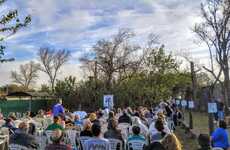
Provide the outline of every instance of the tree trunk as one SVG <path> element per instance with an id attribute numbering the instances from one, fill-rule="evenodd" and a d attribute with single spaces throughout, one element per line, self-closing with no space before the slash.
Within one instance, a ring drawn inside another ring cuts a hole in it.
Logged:
<path id="1" fill-rule="evenodd" d="M 230 90 L 229 77 L 229 73 L 228 66 L 227 66 L 224 71 L 224 87 L 223 91 L 224 93 L 224 100 L 225 106 L 226 110 L 225 108 L 226 113 L 229 113 L 228 106 L 229 108 L 230 98 Z"/>

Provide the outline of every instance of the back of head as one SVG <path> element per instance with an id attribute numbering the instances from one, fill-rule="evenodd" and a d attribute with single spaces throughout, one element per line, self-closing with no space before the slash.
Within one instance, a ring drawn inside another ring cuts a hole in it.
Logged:
<path id="1" fill-rule="evenodd" d="M 97 137 L 101 134 L 101 128 L 100 124 L 96 123 L 95 122 L 92 126 L 92 130 L 91 128 L 92 132 L 92 134 Z"/>
<path id="2" fill-rule="evenodd" d="M 162 141 L 162 143 L 165 148 L 165 149 L 170 150 L 182 150 L 182 146 L 178 139 L 175 135 L 176 134 L 171 133 L 173 134 L 168 134 Z"/>
<path id="3" fill-rule="evenodd" d="M 208 149 L 211 147 L 210 143 L 211 145 L 210 140 L 210 138 L 208 134 L 200 134 L 198 138 L 198 142 L 202 149 L 203 148 Z"/>
<path id="4" fill-rule="evenodd" d="M 133 126 L 132 129 L 133 134 L 135 135 L 139 135 L 140 133 L 140 127 L 138 126 Z"/>
<path id="5" fill-rule="evenodd" d="M 112 119 L 110 119 L 108 123 L 108 129 L 112 129 L 116 130 L 117 129 L 118 121 L 114 118 Z"/>
<path id="6" fill-rule="evenodd" d="M 95 113 L 91 113 L 89 116 L 90 121 L 93 121 L 97 119 L 97 117 Z"/>
<path id="7" fill-rule="evenodd" d="M 163 145 L 159 142 L 154 142 L 152 143 L 143 150 L 166 150 Z"/>
<path id="8" fill-rule="evenodd" d="M 92 123 L 91 122 L 88 118 L 84 120 L 83 123 L 83 130 L 90 130 L 92 126 Z"/>
<path id="9" fill-rule="evenodd" d="M 21 122 L 18 127 L 20 130 L 26 133 L 28 132 L 29 127 L 28 123 L 24 122 Z"/>
<path id="10" fill-rule="evenodd" d="M 227 125 L 225 121 L 220 120 L 219 123 L 219 127 L 225 129 L 227 128 Z"/>
<path id="11" fill-rule="evenodd" d="M 58 124 L 60 121 L 61 120 L 59 116 L 55 116 L 54 115 L 53 122 Z"/>
<path id="12" fill-rule="evenodd" d="M 115 116 L 113 111 L 110 111 L 109 114 L 109 118 L 114 118 Z"/>
<path id="13" fill-rule="evenodd" d="M 53 143 L 56 144 L 60 143 L 62 141 L 63 135 L 62 131 L 59 129 L 55 129 L 52 133 L 52 134 L 50 138 Z"/>
<path id="14" fill-rule="evenodd" d="M 161 119 L 157 119 L 155 123 L 155 127 L 159 132 L 163 132 L 164 128 L 164 123 Z"/>

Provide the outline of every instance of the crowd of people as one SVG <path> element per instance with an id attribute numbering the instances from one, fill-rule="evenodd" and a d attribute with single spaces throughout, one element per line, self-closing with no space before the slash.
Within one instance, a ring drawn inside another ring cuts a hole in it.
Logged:
<path id="1" fill-rule="evenodd" d="M 131 150 L 182 150 L 182 145 L 180 141 L 174 133 L 176 126 L 180 125 L 183 115 L 179 108 L 173 101 L 167 102 L 162 102 L 156 106 L 147 108 L 142 106 L 133 109 L 129 107 L 125 108 L 111 109 L 106 108 L 103 110 L 100 109 L 94 112 L 87 113 L 82 111 L 78 111 L 72 113 L 64 109 L 60 100 L 60 102 L 53 106 L 52 110 L 45 112 L 41 110 L 39 112 L 36 116 L 32 117 L 29 111 L 24 118 L 25 119 L 16 118 L 14 114 L 9 115 L 1 125 L 9 129 L 9 145 L 18 145 L 23 146 L 29 149 L 42 149 L 41 144 L 45 150 L 74 150 L 78 149 L 85 150 Z M 213 147 L 219 147 L 225 149 L 229 148 L 228 138 L 228 134 L 226 131 L 226 124 L 222 119 L 219 124 L 219 128 L 216 129 L 210 137 L 204 135 L 200 135 L 199 139 L 201 147 L 200 150 L 206 150 L 211 149 L 211 142 Z M 71 131 L 77 131 L 74 139 L 70 137 L 70 140 L 74 141 L 75 145 L 72 144 L 66 140 L 67 135 L 66 130 L 71 128 Z M 41 131 L 40 137 L 44 135 L 47 139 L 45 143 L 39 143 L 37 131 Z M 50 120 L 39 124 L 38 122 L 45 120 Z M 0 116 L 0 123 L 4 116 Z"/>

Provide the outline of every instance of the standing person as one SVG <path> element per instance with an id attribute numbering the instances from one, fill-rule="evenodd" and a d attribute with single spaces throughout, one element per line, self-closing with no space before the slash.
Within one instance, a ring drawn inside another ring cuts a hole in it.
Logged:
<path id="1" fill-rule="evenodd" d="M 222 149 L 227 150 L 229 147 L 228 133 L 226 129 L 227 127 L 227 125 L 225 121 L 219 121 L 219 128 L 218 128 L 212 133 L 211 137 L 211 141 L 213 145 L 213 147 L 224 148 Z"/>
<path id="2" fill-rule="evenodd" d="M 224 103 L 219 99 L 218 103 L 217 107 L 218 105 L 218 120 L 224 120 Z"/>
<path id="3" fill-rule="evenodd" d="M 101 127 L 100 124 L 95 123 L 95 124 L 92 125 L 92 130 L 93 138 L 90 139 L 86 141 L 85 142 L 84 144 L 85 150 L 110 150 L 111 148 L 110 149 L 110 144 L 108 140 L 102 137 Z"/>
<path id="4" fill-rule="evenodd" d="M 62 104 L 62 99 L 59 99 L 59 102 L 53 106 L 53 110 L 52 113 L 53 111 L 53 116 L 61 116 L 59 115 L 64 116 L 65 110 L 64 112 L 64 108 Z"/>

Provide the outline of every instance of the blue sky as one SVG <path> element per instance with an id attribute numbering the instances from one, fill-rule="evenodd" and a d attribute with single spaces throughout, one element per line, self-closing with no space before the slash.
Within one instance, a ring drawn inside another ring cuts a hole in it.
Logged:
<path id="1" fill-rule="evenodd" d="M 0 6 L 0 14 L 10 9 L 18 9 L 21 16 L 28 14 L 32 15 L 32 20 L 31 24 L 6 40 L 5 43 L 7 47 L 6 56 L 16 58 L 15 62 L 4 64 L 0 64 L 0 85 L 6 84 L 10 82 L 10 70 L 17 70 L 19 65 L 32 60 L 37 60 L 36 56 L 37 50 L 41 47 L 52 47 L 58 49 L 66 48 L 72 52 L 72 56 L 70 62 L 63 67 L 59 78 L 69 75 L 74 75 L 80 78 L 82 77 L 84 73 L 80 68 L 78 58 L 90 51 L 91 48 L 97 40 L 110 37 L 117 32 L 119 28 L 130 28 L 137 34 L 136 41 L 143 42 L 149 33 L 154 33 L 160 36 L 160 42 L 166 45 L 166 47 L 169 51 L 176 52 L 181 50 L 188 51 L 197 59 L 206 59 L 208 55 L 205 47 L 194 43 L 195 37 L 191 30 L 191 29 L 195 22 L 199 21 L 200 4 L 202 0 L 114 0 L 8 0 L 4 5 Z M 47 80 L 46 76 L 42 74 L 39 83 L 43 83 Z"/>

